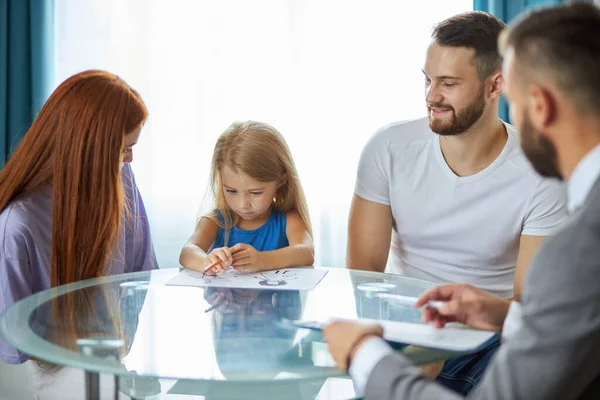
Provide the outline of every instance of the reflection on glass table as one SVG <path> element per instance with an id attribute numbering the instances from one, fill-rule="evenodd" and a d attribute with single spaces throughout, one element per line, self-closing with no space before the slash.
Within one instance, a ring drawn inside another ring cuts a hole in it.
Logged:
<path id="1" fill-rule="evenodd" d="M 416 297 L 434 284 L 393 275 L 332 268 L 314 289 L 305 291 L 268 288 L 261 290 L 167 285 L 168 281 L 179 273 L 178 268 L 108 277 L 71 284 L 36 294 L 17 303 L 0 317 L 0 335 L 12 346 L 47 365 L 75 367 L 86 371 L 86 398 L 98 398 L 98 373 L 113 374 L 123 392 L 135 398 L 141 398 L 161 393 L 199 395 L 209 399 L 227 399 L 242 394 L 244 398 L 317 399 L 327 378 L 347 376 L 336 368 L 319 331 L 293 328 L 280 321 L 292 319 L 326 321 L 331 318 L 368 318 L 420 322 L 419 310 L 389 304 L 374 294 L 384 292 Z M 443 360 L 457 353 L 430 349 L 409 347 L 403 350 L 417 365 Z"/>

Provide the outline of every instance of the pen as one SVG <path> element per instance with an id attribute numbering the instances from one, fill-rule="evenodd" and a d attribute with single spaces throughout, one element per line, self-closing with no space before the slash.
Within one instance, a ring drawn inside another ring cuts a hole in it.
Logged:
<path id="1" fill-rule="evenodd" d="M 220 264 L 222 264 L 222 262 L 220 259 L 207 266 L 204 270 L 202 276 L 204 279 L 205 275 L 207 275 L 209 271 L 215 267 Z"/>
<path id="2" fill-rule="evenodd" d="M 203 277 L 208 274 L 209 271 L 215 267 L 220 264 L 222 264 L 222 260 L 218 259 L 218 260 L 214 262 L 205 268 L 203 272 L 202 277 Z M 233 255 L 243 250 L 239 250 L 235 252 L 230 253 Z"/>
<path id="3" fill-rule="evenodd" d="M 382 299 L 386 299 L 399 304 L 407 306 L 414 306 L 414 305 L 418 299 L 414 297 L 404 296 L 395 294 L 385 293 L 377 293 L 375 296 Z M 446 302 L 440 301 L 429 301 L 426 306 L 432 307 L 438 309 L 447 303 Z"/>

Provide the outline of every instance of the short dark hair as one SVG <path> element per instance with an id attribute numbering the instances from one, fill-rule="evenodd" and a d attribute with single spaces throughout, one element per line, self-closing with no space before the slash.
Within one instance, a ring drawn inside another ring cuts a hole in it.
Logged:
<path id="1" fill-rule="evenodd" d="M 539 9 L 528 13 L 515 20 L 501 36 L 499 43 L 500 51 L 503 55 L 509 47 L 515 50 L 515 62 L 518 67 L 518 79 L 528 79 L 532 81 L 548 80 L 550 74 L 552 83 L 575 102 L 578 109 L 596 114 L 600 109 L 600 75 L 596 69 L 600 64 L 600 8 L 588 3 L 576 3 L 572 4 Z"/>
<path id="2" fill-rule="evenodd" d="M 435 25 L 431 36 L 434 41 L 441 46 L 458 47 L 464 47 L 474 49 L 474 59 L 479 77 L 484 80 L 494 72 L 501 69 L 502 59 L 498 51 L 498 39 L 500 34 L 506 26 L 503 22 L 494 16 L 488 13 L 479 11 L 472 11 L 459 14 L 449 18 Z"/>

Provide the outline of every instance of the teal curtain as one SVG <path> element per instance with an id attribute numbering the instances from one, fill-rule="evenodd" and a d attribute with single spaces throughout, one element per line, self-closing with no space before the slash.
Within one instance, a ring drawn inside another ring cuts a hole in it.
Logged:
<path id="1" fill-rule="evenodd" d="M 4 166 L 7 159 L 25 133 L 50 93 L 53 83 L 53 36 L 54 0 L 0 0 L 0 169 Z"/>
<path id="2" fill-rule="evenodd" d="M 561 0 L 474 0 L 473 6 L 475 10 L 489 12 L 506 23 L 510 22 L 518 15 L 527 9 L 532 8 L 556 5 L 568 2 L 567 1 Z M 502 120 L 509 122 L 509 115 L 508 106 L 503 96 L 500 101 L 499 110 L 499 115 Z"/>

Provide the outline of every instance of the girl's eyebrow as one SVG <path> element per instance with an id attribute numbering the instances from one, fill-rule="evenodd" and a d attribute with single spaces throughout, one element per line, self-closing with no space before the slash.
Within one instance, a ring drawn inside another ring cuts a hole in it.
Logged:
<path id="1" fill-rule="evenodd" d="M 255 188 L 246 190 L 249 192 L 258 191 L 262 191 L 266 189 L 263 187 L 259 188 Z M 222 185 L 227 189 L 236 190 L 238 190 L 225 184 Z"/>

